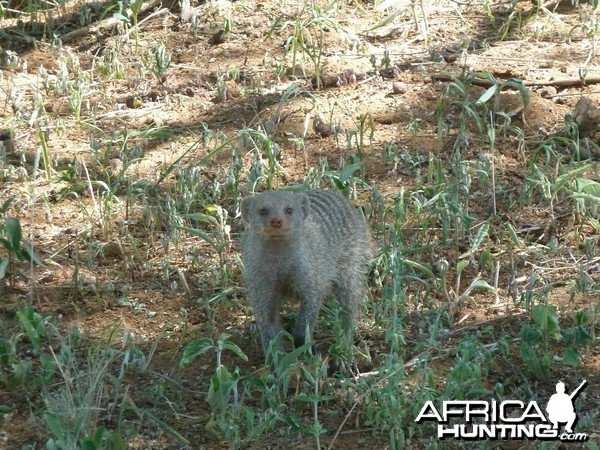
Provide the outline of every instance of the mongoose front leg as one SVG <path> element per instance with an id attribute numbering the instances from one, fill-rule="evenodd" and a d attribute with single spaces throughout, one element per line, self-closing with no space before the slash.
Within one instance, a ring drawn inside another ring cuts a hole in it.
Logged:
<path id="1" fill-rule="evenodd" d="M 283 330 L 280 319 L 280 300 L 273 290 L 264 289 L 266 290 L 255 290 L 249 293 L 251 303 L 260 330 L 262 347 L 265 356 L 271 342 L 277 338 L 279 333 Z M 283 350 L 283 345 L 279 340 L 278 344 L 279 350 Z"/>
<path id="2" fill-rule="evenodd" d="M 323 300 L 317 296 L 311 293 L 306 293 L 303 298 L 301 304 L 292 332 L 294 339 L 294 343 L 296 347 L 300 346 L 310 340 L 310 335 L 307 335 L 307 324 L 311 333 L 317 320 L 318 314 Z"/>

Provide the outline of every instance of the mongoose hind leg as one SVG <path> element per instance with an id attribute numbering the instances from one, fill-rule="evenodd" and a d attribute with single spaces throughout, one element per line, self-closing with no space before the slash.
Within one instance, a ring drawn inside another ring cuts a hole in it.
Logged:
<path id="1" fill-rule="evenodd" d="M 366 296 L 366 292 L 364 286 L 364 281 L 358 276 L 349 276 L 338 281 L 335 286 L 334 293 L 342 308 L 340 317 L 342 327 L 345 333 L 345 337 L 346 341 L 343 346 L 346 350 L 350 350 L 352 346 L 354 329 L 356 325 L 356 319 L 358 315 L 359 303 L 364 300 Z"/>

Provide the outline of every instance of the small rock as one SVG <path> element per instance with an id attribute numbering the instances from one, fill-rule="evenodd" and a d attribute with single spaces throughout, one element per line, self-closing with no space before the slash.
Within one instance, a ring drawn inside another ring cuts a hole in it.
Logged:
<path id="1" fill-rule="evenodd" d="M 229 80 L 225 82 L 226 89 L 225 96 L 226 100 L 232 100 L 239 97 L 240 95 L 240 90 L 236 82 L 232 80 Z"/>
<path id="2" fill-rule="evenodd" d="M 338 80 L 337 84 L 338 86 L 342 86 L 354 84 L 357 82 L 357 76 L 354 71 L 353 69 L 346 69 L 338 76 Z"/>
<path id="3" fill-rule="evenodd" d="M 209 41 L 209 44 L 214 45 L 219 45 L 227 41 L 229 37 L 229 33 L 224 30 L 218 30 L 211 38 Z"/>
<path id="4" fill-rule="evenodd" d="M 600 111 L 593 101 L 586 97 L 581 97 L 577 103 L 573 111 L 573 119 L 577 124 L 579 128 L 579 133 L 580 137 L 589 137 L 595 134 L 599 130 L 600 122 Z"/>
<path id="5" fill-rule="evenodd" d="M 118 158 L 114 158 L 109 161 L 108 169 L 111 175 L 114 176 L 118 176 L 121 172 L 122 171 L 124 166 L 123 162 L 119 159 Z"/>
<path id="6" fill-rule="evenodd" d="M 14 132 L 10 129 L 2 129 L 0 132 L 0 150 L 0 154 L 12 154 L 14 151 Z"/>
<path id="7" fill-rule="evenodd" d="M 313 128 L 316 134 L 321 137 L 325 138 L 335 134 L 340 134 L 345 132 L 345 129 L 340 125 L 333 125 L 328 123 L 324 121 L 321 117 L 318 116 L 313 119 Z"/>
<path id="8" fill-rule="evenodd" d="M 587 137 L 580 140 L 580 144 L 578 147 L 578 155 L 581 160 L 585 160 L 592 159 L 596 160 L 600 159 L 600 147 Z M 576 156 L 576 151 L 574 148 L 573 155 Z"/>
<path id="9" fill-rule="evenodd" d="M 123 248 L 119 242 L 109 242 L 105 244 L 104 244 L 102 248 L 102 252 L 105 258 L 118 257 L 123 256 L 124 254 Z"/>
<path id="10" fill-rule="evenodd" d="M 553 97 L 558 94 L 557 93 L 557 89 L 553 86 L 544 86 L 538 90 L 539 93 L 542 98 L 549 98 Z"/>
<path id="11" fill-rule="evenodd" d="M 139 97 L 133 96 L 129 96 L 125 101 L 126 106 L 131 109 L 135 109 L 139 108 L 143 105 L 142 101 Z"/>
<path id="12" fill-rule="evenodd" d="M 400 82 L 394 82 L 392 86 L 392 93 L 395 95 L 404 94 L 408 89 L 406 83 Z"/>

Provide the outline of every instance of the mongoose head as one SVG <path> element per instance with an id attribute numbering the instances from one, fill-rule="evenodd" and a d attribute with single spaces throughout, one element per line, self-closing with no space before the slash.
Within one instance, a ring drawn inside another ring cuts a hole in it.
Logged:
<path id="1" fill-rule="evenodd" d="M 264 237 L 270 239 L 284 239 L 293 234 L 308 216 L 310 202 L 308 197 L 304 194 L 285 191 L 268 191 L 255 196 L 243 199 L 241 206 L 242 219 L 250 225 L 251 232 L 258 232 Z"/>

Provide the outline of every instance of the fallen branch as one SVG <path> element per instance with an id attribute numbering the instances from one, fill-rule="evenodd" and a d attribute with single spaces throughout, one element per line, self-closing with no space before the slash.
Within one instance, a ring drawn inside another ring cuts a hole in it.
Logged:
<path id="1" fill-rule="evenodd" d="M 114 17 L 110 17 L 99 22 L 94 23 L 66 34 L 61 37 L 61 41 L 65 43 L 72 41 L 90 33 L 97 33 L 103 30 L 109 29 L 122 21 Z M 138 14 L 139 15 L 148 10 L 162 3 L 162 0 L 150 0 L 146 3 L 143 3 Z"/>
<path id="2" fill-rule="evenodd" d="M 523 85 L 531 87 L 544 86 L 566 87 L 581 86 L 600 83 L 600 76 L 592 76 L 584 79 L 576 78 L 556 79 L 541 81 L 522 81 Z M 494 84 L 490 80 L 481 78 L 476 78 L 471 81 L 472 86 L 473 85 L 489 88 Z M 452 81 L 452 77 L 450 75 L 442 74 L 437 74 L 432 76 L 432 81 Z"/>

